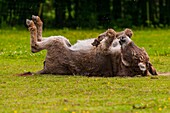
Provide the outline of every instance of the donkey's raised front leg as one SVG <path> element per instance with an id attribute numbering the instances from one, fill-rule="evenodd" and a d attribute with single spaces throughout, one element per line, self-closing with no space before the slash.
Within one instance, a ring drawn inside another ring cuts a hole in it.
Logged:
<path id="1" fill-rule="evenodd" d="M 114 39 L 116 39 L 116 32 L 112 29 L 108 29 L 107 31 L 99 35 L 98 38 L 96 38 L 92 44 L 94 46 L 98 47 L 99 44 L 102 48 L 102 50 L 108 50 L 108 49 L 111 45 Z"/>
<path id="2" fill-rule="evenodd" d="M 42 41 L 42 39 L 43 41 L 42 36 L 43 22 L 41 20 L 39 16 L 36 16 L 32 15 L 32 21 L 33 19 L 35 26 L 36 24 L 37 30 L 37 41 Z"/>
<path id="3" fill-rule="evenodd" d="M 108 29 L 106 32 L 106 37 L 108 37 L 105 41 L 104 43 L 105 47 L 105 49 L 108 49 L 111 45 L 114 39 L 116 39 L 116 32 L 112 29 Z"/>
<path id="4" fill-rule="evenodd" d="M 97 47 L 100 52 L 104 52 L 105 53 L 106 52 L 107 54 L 110 47 L 111 46 L 114 39 L 116 39 L 116 32 L 112 29 L 108 29 L 104 35 L 103 33 L 104 37 L 102 41 L 101 39 L 101 41 L 98 47 Z"/>
<path id="5" fill-rule="evenodd" d="M 93 43 L 91 43 L 92 45 L 97 47 L 104 38 L 106 38 L 106 32 L 103 32 L 105 33 L 101 33 L 97 38 L 96 37 Z"/>

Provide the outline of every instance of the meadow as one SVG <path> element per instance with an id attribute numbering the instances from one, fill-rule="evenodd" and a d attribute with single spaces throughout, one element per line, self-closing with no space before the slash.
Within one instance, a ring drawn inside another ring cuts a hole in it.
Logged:
<path id="1" fill-rule="evenodd" d="M 3 113 L 126 113 L 170 113 L 170 75 L 153 77 L 149 76 L 145 77 L 111 77 L 107 78 L 97 77 L 88 77 L 79 75 L 73 76 L 51 75 L 18 76 L 17 74 L 30 71 L 34 72 L 42 69 L 46 51 L 42 51 L 34 54 L 30 52 L 30 34 L 26 28 L 22 30 L 0 30 L 0 112 Z M 134 35 L 131 39 L 140 47 L 144 47 L 150 56 L 150 60 L 158 72 L 170 72 L 170 30 L 164 30 L 158 29 L 154 30 L 148 29 L 146 30 L 134 30 Z M 65 29 L 61 30 L 44 30 L 43 36 L 62 35 L 68 38 L 73 45 L 77 41 L 75 40 L 96 37 L 106 30 L 74 30 Z"/>

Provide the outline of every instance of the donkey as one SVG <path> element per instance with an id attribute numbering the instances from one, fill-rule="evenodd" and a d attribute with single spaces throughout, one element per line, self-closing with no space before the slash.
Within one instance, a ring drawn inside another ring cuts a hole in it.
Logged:
<path id="1" fill-rule="evenodd" d="M 31 40 L 31 52 L 35 53 L 45 49 L 47 50 L 47 54 L 44 63 L 44 68 L 40 71 L 36 72 L 36 74 L 52 74 L 69 75 L 73 75 L 98 76 L 106 77 L 121 76 L 128 76 L 143 75 L 143 76 L 147 75 L 147 71 L 151 72 L 151 74 L 156 75 L 156 70 L 152 66 L 149 60 L 147 53 L 133 44 L 130 38 L 132 34 L 131 35 L 131 30 L 126 30 L 117 34 L 113 29 L 109 29 L 105 32 L 98 36 L 98 38 L 81 41 L 73 45 L 70 44 L 69 40 L 62 36 L 53 36 L 46 38 L 42 38 L 42 27 L 43 23 L 39 17 L 33 15 L 32 20 L 26 19 L 26 23 L 30 32 Z M 136 61 L 136 59 L 141 59 L 140 55 L 144 55 L 144 63 L 140 61 Z M 130 52 L 134 50 L 137 54 L 135 58 L 130 57 L 135 55 Z M 129 46 L 131 42 L 133 46 Z M 139 48 L 137 49 L 130 49 L 132 48 Z M 96 40 L 97 44 L 95 46 Z"/>

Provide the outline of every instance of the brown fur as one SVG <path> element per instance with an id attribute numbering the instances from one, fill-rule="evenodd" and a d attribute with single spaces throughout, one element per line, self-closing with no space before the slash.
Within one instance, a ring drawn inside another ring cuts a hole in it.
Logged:
<path id="1" fill-rule="evenodd" d="M 76 74 L 90 76 L 112 76 L 113 74 L 110 59 L 107 52 L 109 47 L 112 42 L 116 37 L 116 32 L 112 29 L 108 29 L 106 33 L 106 35 L 108 38 L 106 41 L 97 48 L 93 48 L 89 50 L 76 50 L 74 51 L 69 48 L 68 44 L 68 40 L 61 36 L 56 36 L 50 37 L 46 39 L 42 39 L 41 41 L 38 41 L 37 36 L 40 36 L 38 30 L 39 32 L 39 27 L 36 27 L 38 23 L 37 21 L 35 25 L 32 20 L 27 20 L 27 24 L 29 28 L 31 35 L 31 49 L 33 53 L 38 52 L 46 48 L 47 52 L 47 53 L 44 65 L 44 69 L 36 73 L 39 74 L 55 74 L 72 75 Z M 35 20 L 39 21 L 39 19 Z M 34 15 L 33 18 L 35 18 Z"/>
<path id="2" fill-rule="evenodd" d="M 98 38 L 94 39 L 94 42 L 91 44 L 96 47 L 92 47 L 89 49 L 76 49 L 78 50 L 71 49 L 72 46 L 66 38 L 61 36 L 53 36 L 46 38 L 42 38 L 42 24 L 41 19 L 37 16 L 32 16 L 33 21 L 27 19 L 26 23 L 28 26 L 29 31 L 30 29 L 31 39 L 31 51 L 34 53 L 38 52 L 45 49 L 47 50 L 47 53 L 46 58 L 44 62 L 44 67 L 42 70 L 37 72 L 37 74 L 53 74 L 72 75 L 79 74 L 77 75 L 96 76 L 107 76 L 111 77 L 116 76 L 133 76 L 141 74 L 142 75 L 147 75 L 147 71 L 150 70 L 151 74 L 155 75 L 157 74 L 152 65 L 150 64 L 148 56 L 145 51 L 139 48 L 131 42 L 128 43 L 129 40 L 128 37 L 132 37 L 133 32 L 129 29 L 125 29 L 124 31 L 120 33 L 116 33 L 113 29 L 109 29 L 105 32 L 101 34 Z M 146 64 L 142 64 L 141 66 L 146 65 L 148 69 L 144 72 L 140 70 L 138 64 L 142 61 Z M 112 42 L 115 40 L 120 40 L 119 42 L 122 44 L 120 49 L 118 42 Z M 112 45 L 114 44 L 112 43 L 117 43 L 118 49 L 116 49 Z M 127 45 L 124 41 L 124 38 L 127 39 Z M 141 56 L 145 57 L 143 58 L 139 57 Z M 126 65 L 126 61 L 127 63 L 129 65 Z"/>

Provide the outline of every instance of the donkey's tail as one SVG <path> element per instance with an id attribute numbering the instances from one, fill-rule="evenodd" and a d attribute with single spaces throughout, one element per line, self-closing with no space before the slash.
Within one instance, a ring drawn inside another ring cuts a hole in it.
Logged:
<path id="1" fill-rule="evenodd" d="M 170 76 L 170 72 L 158 72 L 158 75 L 166 76 Z"/>
<path id="2" fill-rule="evenodd" d="M 31 72 L 24 72 L 26 73 L 17 74 L 17 76 L 30 76 L 35 74 Z"/>

